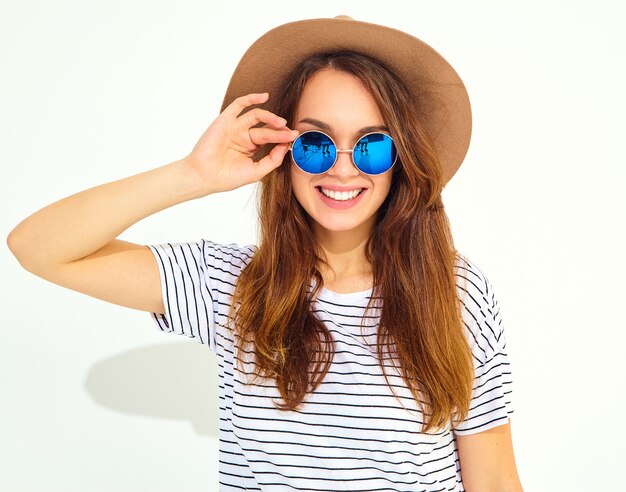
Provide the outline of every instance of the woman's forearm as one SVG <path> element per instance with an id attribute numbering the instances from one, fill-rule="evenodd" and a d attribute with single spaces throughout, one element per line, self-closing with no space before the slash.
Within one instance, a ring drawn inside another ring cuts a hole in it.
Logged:
<path id="1" fill-rule="evenodd" d="M 66 263 L 85 257 L 112 241 L 133 224 L 150 215 L 180 203 L 207 195 L 201 192 L 193 173 L 183 159 L 128 177 L 91 188 L 66 197 L 47 206 L 22 220 L 10 233 L 7 242 L 12 252 L 24 267 Z"/>

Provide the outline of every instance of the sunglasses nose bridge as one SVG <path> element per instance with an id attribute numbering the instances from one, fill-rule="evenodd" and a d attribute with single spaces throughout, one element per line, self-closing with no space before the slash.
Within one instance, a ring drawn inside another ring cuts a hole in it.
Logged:
<path id="1" fill-rule="evenodd" d="M 359 171 L 358 167 L 354 161 L 354 149 L 340 149 L 336 148 L 336 155 L 335 160 L 331 169 L 335 170 L 330 172 L 338 173 L 338 165 L 340 161 L 339 158 L 339 154 L 344 153 L 352 155 L 348 158 L 350 162 L 350 171 L 346 171 L 344 168 L 344 172 L 349 172 L 351 173 L 356 170 L 358 173 Z"/>

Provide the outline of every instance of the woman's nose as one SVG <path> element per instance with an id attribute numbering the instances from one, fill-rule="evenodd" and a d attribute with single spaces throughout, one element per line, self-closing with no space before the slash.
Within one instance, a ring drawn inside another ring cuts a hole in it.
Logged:
<path id="1" fill-rule="evenodd" d="M 337 153 L 337 160 L 332 168 L 328 172 L 329 175 L 338 176 L 349 177 L 358 176 L 359 172 L 358 168 L 354 164 L 352 158 L 352 151 L 339 150 Z"/>

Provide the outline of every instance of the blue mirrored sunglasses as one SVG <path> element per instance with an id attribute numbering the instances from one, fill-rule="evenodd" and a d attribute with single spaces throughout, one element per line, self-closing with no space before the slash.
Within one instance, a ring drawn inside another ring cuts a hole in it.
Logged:
<path id="1" fill-rule="evenodd" d="M 359 171 L 369 175 L 378 175 L 390 170 L 397 160 L 397 151 L 392 138 L 387 134 L 380 132 L 374 132 L 362 135 L 352 149 L 338 149 L 330 136 L 320 131 L 311 130 L 301 133 L 290 145 L 291 157 L 293 162 L 303 171 L 310 174 L 318 174 L 325 173 L 333 167 L 337 160 L 338 152 L 348 152 L 352 154 L 352 161 Z"/>

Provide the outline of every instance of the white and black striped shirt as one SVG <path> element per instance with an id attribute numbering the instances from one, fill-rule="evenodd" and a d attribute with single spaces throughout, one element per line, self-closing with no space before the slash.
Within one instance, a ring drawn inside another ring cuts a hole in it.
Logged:
<path id="1" fill-rule="evenodd" d="M 385 370 L 404 407 L 394 395 L 379 368 L 376 352 L 376 333 L 381 304 L 377 298 L 376 310 L 365 331 L 361 332 L 360 321 L 372 290 L 343 294 L 323 289 L 312 307 L 317 316 L 325 322 L 335 341 L 335 353 L 330 370 L 316 391 L 306 396 L 304 405 L 300 411 L 279 411 L 272 402 L 282 402 L 276 388 L 268 382 L 246 385 L 246 375 L 236 369 L 233 333 L 224 325 L 237 277 L 256 251 L 256 245 L 219 244 L 209 240 L 187 243 L 148 245 L 159 266 L 165 314 L 151 313 L 158 329 L 188 336 L 207 346 L 217 356 L 219 379 L 219 482 L 221 491 L 245 490 L 278 491 L 464 491 L 455 436 L 480 432 L 505 423 L 513 412 L 511 371 L 499 309 L 491 284 L 477 266 L 461 255 L 457 256 L 457 289 L 463 304 L 463 319 L 475 364 L 475 381 L 469 417 L 463 423 L 442 432 L 423 434 L 421 412 L 397 370 L 390 364 Z M 251 352 L 244 357 L 246 367 L 251 367 Z"/>

